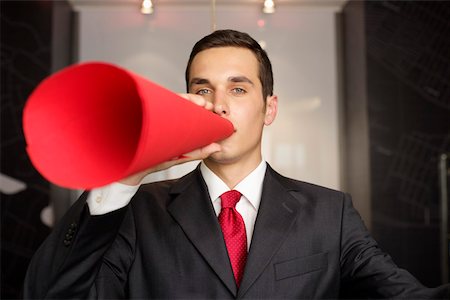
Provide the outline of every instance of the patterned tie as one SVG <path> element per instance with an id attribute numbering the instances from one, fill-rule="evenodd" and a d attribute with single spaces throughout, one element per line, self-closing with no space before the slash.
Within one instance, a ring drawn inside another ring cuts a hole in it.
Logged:
<path id="1" fill-rule="evenodd" d="M 241 215 L 237 211 L 235 207 L 241 196 L 241 193 L 235 190 L 226 192 L 220 196 L 222 208 L 218 218 L 222 230 L 232 267 L 237 287 L 239 287 L 243 275 L 247 254 L 247 240 L 246 236 L 245 225 Z"/>

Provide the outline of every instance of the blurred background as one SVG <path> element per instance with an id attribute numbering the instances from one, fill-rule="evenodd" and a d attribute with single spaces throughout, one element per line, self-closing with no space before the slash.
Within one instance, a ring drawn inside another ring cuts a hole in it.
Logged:
<path id="1" fill-rule="evenodd" d="M 71 64 L 87 61 L 106 61 L 122 66 L 176 92 L 185 92 L 184 71 L 190 50 L 196 41 L 213 30 L 229 28 L 247 32 L 255 38 L 268 53 L 274 68 L 275 92 L 279 97 L 279 114 L 274 124 L 266 129 L 263 142 L 263 157 L 277 170 L 287 176 L 351 193 L 354 203 L 374 237 L 399 266 L 407 269 L 426 285 L 433 286 L 449 281 L 449 263 L 448 188 L 450 139 L 450 2 L 438 1 L 252 0 L 144 0 L 105 0 L 7 1 L 1 0 L 1 168 L 0 172 L 1 214 L 1 298 L 20 298 L 24 275 L 32 255 L 80 192 L 54 186 L 40 176 L 31 164 L 26 153 L 22 127 L 22 110 L 28 96 L 45 77 Z M 179 177 L 196 167 L 196 162 L 148 176 L 147 181 Z"/>

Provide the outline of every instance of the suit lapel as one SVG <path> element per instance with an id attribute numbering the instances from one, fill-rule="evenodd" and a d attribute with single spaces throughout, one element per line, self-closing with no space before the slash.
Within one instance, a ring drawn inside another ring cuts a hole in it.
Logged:
<path id="1" fill-rule="evenodd" d="M 207 192 L 207 188 L 198 168 L 195 171 L 181 179 L 175 184 L 171 190 L 173 201 L 168 207 L 169 212 L 182 228 L 188 238 L 235 297 L 237 293 L 237 290 L 227 252 L 219 224 L 211 201 Z"/>
<path id="2" fill-rule="evenodd" d="M 250 286 L 264 270 L 289 233 L 289 230 L 297 218 L 300 207 L 299 201 L 291 196 L 288 190 L 280 184 L 280 183 L 275 177 L 275 172 L 268 166 L 265 177 L 264 182 L 261 202 L 255 224 L 254 232 L 243 278 L 238 293 L 238 298 L 243 297 Z"/>

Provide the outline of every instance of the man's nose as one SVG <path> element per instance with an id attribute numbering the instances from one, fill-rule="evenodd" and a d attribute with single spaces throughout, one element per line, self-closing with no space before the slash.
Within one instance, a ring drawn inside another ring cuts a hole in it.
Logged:
<path id="1" fill-rule="evenodd" d="M 213 103 L 214 107 L 213 109 L 214 113 L 215 113 L 221 116 L 225 116 L 229 115 L 229 107 L 227 103 L 226 96 L 222 93 L 216 93 L 214 96 Z"/>

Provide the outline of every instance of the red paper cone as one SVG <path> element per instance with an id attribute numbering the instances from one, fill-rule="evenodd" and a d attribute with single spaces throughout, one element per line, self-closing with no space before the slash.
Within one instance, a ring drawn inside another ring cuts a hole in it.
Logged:
<path id="1" fill-rule="evenodd" d="M 114 65 L 102 63 L 86 63 L 66 68 L 43 81 L 29 97 L 23 115 L 23 125 L 29 157 L 36 168 L 44 177 L 55 184 L 68 188 L 85 189 L 106 185 L 153 166 L 214 142 L 225 138 L 233 133 L 234 129 L 231 122 L 209 111 L 146 79 Z"/>

